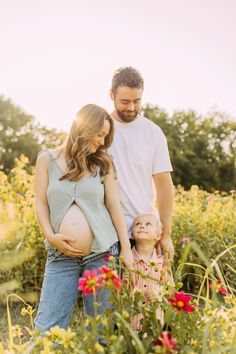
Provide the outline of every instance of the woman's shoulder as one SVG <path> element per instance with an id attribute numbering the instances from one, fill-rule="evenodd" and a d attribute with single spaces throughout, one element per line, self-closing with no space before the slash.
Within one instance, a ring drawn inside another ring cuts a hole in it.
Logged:
<path id="1" fill-rule="evenodd" d="M 38 166 L 47 168 L 49 164 L 49 162 L 55 159 L 58 154 L 58 149 L 42 149 L 38 154 L 36 164 Z"/>
<path id="2" fill-rule="evenodd" d="M 59 148 L 51 149 L 46 148 L 42 150 L 38 153 L 38 157 L 37 158 L 42 160 L 46 160 L 48 161 L 50 159 L 57 159 L 57 158 L 59 155 L 61 150 Z"/>

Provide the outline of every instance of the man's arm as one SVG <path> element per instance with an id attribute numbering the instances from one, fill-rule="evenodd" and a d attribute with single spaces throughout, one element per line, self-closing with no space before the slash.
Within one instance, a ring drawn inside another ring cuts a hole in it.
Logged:
<path id="1" fill-rule="evenodd" d="M 156 195 L 160 220 L 163 226 L 163 235 L 161 241 L 162 248 L 166 249 L 169 253 L 169 257 L 172 258 L 174 254 L 174 250 L 173 243 L 171 239 L 171 228 L 172 212 L 173 206 L 174 192 L 172 180 L 170 172 L 165 172 L 163 173 L 158 173 L 153 175 L 153 178 L 156 190 Z"/>

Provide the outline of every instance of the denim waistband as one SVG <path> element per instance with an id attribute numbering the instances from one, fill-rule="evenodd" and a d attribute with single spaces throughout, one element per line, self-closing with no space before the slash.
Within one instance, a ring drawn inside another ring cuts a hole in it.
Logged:
<path id="1" fill-rule="evenodd" d="M 111 245 L 110 247 L 107 251 L 99 252 L 92 252 L 86 256 L 84 257 L 73 257 L 71 258 L 76 258 L 84 261 L 88 260 L 91 258 L 98 257 L 104 255 L 108 253 L 112 255 L 113 256 L 118 256 L 120 251 L 120 242 L 118 241 Z M 50 248 L 52 247 L 48 248 L 48 253 L 53 252 L 53 254 L 57 257 L 61 255 L 63 255 L 63 253 L 55 248 Z"/>
<path id="2" fill-rule="evenodd" d="M 89 259 L 95 256 L 99 256 L 104 254 L 109 253 L 113 256 L 118 256 L 120 251 L 120 242 L 118 241 L 116 242 L 112 245 L 111 246 L 108 250 L 104 252 L 98 253 L 93 252 L 88 255 L 82 258 L 85 260 Z"/>

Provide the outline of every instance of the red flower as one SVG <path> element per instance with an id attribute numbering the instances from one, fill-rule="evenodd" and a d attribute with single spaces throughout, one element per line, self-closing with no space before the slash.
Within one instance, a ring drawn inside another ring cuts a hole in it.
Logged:
<path id="1" fill-rule="evenodd" d="M 109 268 L 105 265 L 103 265 L 103 266 L 99 268 L 99 270 L 102 274 L 103 279 L 103 283 L 105 286 L 108 282 L 108 284 L 113 284 L 116 289 L 119 289 L 120 287 L 120 285 L 123 281 L 118 275 L 116 270 L 113 268 Z"/>
<path id="2" fill-rule="evenodd" d="M 211 288 L 215 289 L 215 291 L 222 294 L 223 295 L 228 295 L 228 291 L 223 287 L 222 288 L 222 284 L 220 280 L 217 280 L 216 282 L 212 284 L 212 283 L 209 284 L 209 288 L 213 289 Z"/>
<path id="3" fill-rule="evenodd" d="M 86 296 L 91 293 L 94 294 L 96 293 L 96 289 L 100 287 L 102 285 L 101 282 L 101 276 L 97 274 L 97 270 L 95 269 L 91 271 L 87 270 L 86 270 L 83 275 L 85 275 L 83 277 L 79 278 L 78 283 L 79 284 L 78 289 L 79 290 L 83 291 L 84 295 Z"/>
<path id="4" fill-rule="evenodd" d="M 189 305 L 189 303 L 192 299 L 193 298 L 189 295 L 185 295 L 185 293 L 183 292 L 177 293 L 179 292 L 174 292 L 174 297 L 172 298 L 168 298 L 168 300 L 177 311 L 193 312 L 195 309 L 193 306 Z"/>
<path id="5" fill-rule="evenodd" d="M 178 350 L 179 349 L 176 344 L 176 339 L 172 337 L 170 332 L 164 331 L 163 333 L 162 331 L 161 337 L 157 339 L 152 342 L 154 346 L 161 346 L 165 347 L 168 351 L 168 353 L 173 353 L 174 350 Z"/>
<path id="6" fill-rule="evenodd" d="M 114 256 L 112 254 L 108 254 L 105 258 L 104 260 L 110 262 L 114 260 Z"/>
<path id="7" fill-rule="evenodd" d="M 216 290 L 223 295 L 227 295 L 228 293 L 228 291 L 224 288 L 222 287 L 221 282 L 222 281 L 218 280 L 216 282 Z"/>

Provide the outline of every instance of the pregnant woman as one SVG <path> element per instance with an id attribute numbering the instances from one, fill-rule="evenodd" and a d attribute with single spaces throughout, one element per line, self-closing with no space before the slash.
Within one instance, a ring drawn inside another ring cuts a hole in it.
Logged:
<path id="1" fill-rule="evenodd" d="M 45 331 L 56 325 L 67 329 L 71 314 L 77 299 L 78 278 L 83 276 L 84 271 L 98 268 L 107 263 L 105 259 L 108 252 L 118 256 L 118 238 L 120 243 L 125 265 L 131 268 L 133 260 L 128 236 L 119 201 L 116 177 L 112 162 L 106 151 L 112 142 L 114 130 L 113 122 L 109 114 L 102 108 L 92 104 L 82 107 L 73 123 L 65 144 L 57 149 L 45 150 L 40 153 L 36 165 L 36 187 L 35 191 L 36 203 L 36 216 L 39 224 L 44 234 L 48 253 L 40 302 L 35 321 L 36 330 Z M 107 289 L 101 288 L 97 297 L 100 302 L 99 313 L 109 306 L 107 299 L 109 294 Z M 94 315 L 93 296 L 89 295 L 84 298 L 85 312 L 89 315 Z"/>

